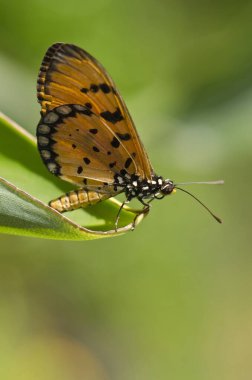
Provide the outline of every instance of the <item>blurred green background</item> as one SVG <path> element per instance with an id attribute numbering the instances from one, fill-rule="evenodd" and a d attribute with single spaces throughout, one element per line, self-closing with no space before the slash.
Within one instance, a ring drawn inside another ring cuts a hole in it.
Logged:
<path id="1" fill-rule="evenodd" d="M 39 107 L 36 101 L 36 78 L 42 58 L 48 46 L 57 41 L 77 44 L 99 59 L 111 74 L 128 106 L 157 173 L 177 181 L 225 179 L 225 186 L 189 188 L 224 219 L 224 225 L 218 225 L 192 199 L 181 193 L 154 204 L 149 217 L 133 232 L 117 238 L 78 243 L 50 241 L 1 235 L 0 241 L 0 378 L 6 380 L 108 380 L 220 380 L 250 380 L 252 375 L 251 217 L 252 111 L 252 1 L 143 0 L 135 1 L 109 0 L 36 1 L 0 0 L 0 109 L 34 134 L 39 117 Z"/>

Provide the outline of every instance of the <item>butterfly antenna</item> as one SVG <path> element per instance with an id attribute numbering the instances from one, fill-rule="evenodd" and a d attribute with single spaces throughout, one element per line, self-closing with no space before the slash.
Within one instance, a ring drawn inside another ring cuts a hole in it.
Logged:
<path id="1" fill-rule="evenodd" d="M 178 186 L 183 185 L 200 184 L 213 185 L 220 185 L 224 184 L 224 180 L 218 180 L 214 181 L 205 181 L 189 182 L 179 183 L 175 184 L 175 186 L 180 185 Z"/>
<path id="2" fill-rule="evenodd" d="M 182 188 L 175 186 L 175 188 L 186 193 L 192 197 L 206 209 L 213 217 L 217 222 L 222 223 L 222 220 L 217 216 L 202 202 L 194 195 L 188 191 Z M 203 184 L 209 184 L 209 182 L 203 182 Z M 215 184 L 211 182 L 210 182 L 210 184 Z M 218 181 L 213 181 L 216 182 L 220 182 Z M 199 183 L 201 182 L 196 182 Z M 188 182 L 187 184 L 189 184 Z"/>

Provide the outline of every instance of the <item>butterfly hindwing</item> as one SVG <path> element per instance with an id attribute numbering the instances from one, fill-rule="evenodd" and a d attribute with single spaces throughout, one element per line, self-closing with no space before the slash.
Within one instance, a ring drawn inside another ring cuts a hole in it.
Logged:
<path id="1" fill-rule="evenodd" d="M 123 165 L 120 170 L 124 169 L 126 160 L 134 153 L 134 169 L 136 174 L 143 178 L 150 179 L 153 172 L 152 168 L 146 153 L 137 133 L 135 127 L 124 102 L 117 90 L 113 81 L 99 62 L 85 51 L 73 45 L 57 43 L 51 46 L 48 50 L 43 60 L 40 70 L 37 89 L 38 99 L 42 108 L 41 112 L 43 117 L 56 107 L 65 105 L 78 104 L 83 106 L 96 115 L 89 124 L 99 124 L 102 137 L 102 140 L 109 139 L 105 144 L 107 148 L 112 141 L 111 136 L 114 136 L 114 145 L 120 145 L 125 147 L 116 150 L 113 158 L 117 165 Z M 96 162 L 97 169 L 102 166 L 97 155 Z M 92 136 L 92 141 L 97 140 L 98 146 L 100 137 L 98 136 Z M 88 145 L 90 139 L 88 137 L 83 144 Z M 77 149 L 72 155 L 77 154 L 76 162 L 79 158 Z M 84 124 L 86 122 L 87 117 L 82 117 Z M 82 131 L 82 137 L 84 137 L 84 131 Z M 79 141 L 77 136 L 76 134 L 75 139 Z M 94 125 L 93 129 L 97 129 Z"/>
<path id="2" fill-rule="evenodd" d="M 69 104 L 56 107 L 51 111 L 47 112 L 42 118 L 37 128 L 37 137 L 39 150 L 42 158 L 49 171 L 65 180 L 86 188 L 106 193 L 111 193 L 111 196 L 123 190 L 123 188 L 115 184 L 117 176 L 128 176 L 128 180 L 136 171 L 135 152 L 128 152 L 117 135 L 104 123 L 103 119 L 92 112 L 89 108 L 78 105 Z"/>

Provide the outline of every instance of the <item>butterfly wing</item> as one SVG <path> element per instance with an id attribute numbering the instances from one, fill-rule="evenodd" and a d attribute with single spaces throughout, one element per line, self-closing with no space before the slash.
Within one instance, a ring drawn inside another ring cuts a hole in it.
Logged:
<path id="1" fill-rule="evenodd" d="M 78 104 L 84 106 L 92 111 L 98 118 L 92 117 L 92 122 L 100 123 L 100 131 L 106 131 L 104 138 L 108 133 L 110 142 L 112 132 L 117 142 L 124 146 L 124 155 L 121 155 L 127 160 L 129 153 L 134 153 L 135 173 L 142 178 L 151 179 L 153 172 L 149 159 L 141 142 L 123 99 L 118 92 L 113 81 L 99 62 L 85 51 L 73 45 L 60 43 L 56 43 L 49 48 L 43 60 L 38 78 L 37 95 L 42 108 L 41 112 L 42 116 L 58 106 L 72 104 Z M 117 162 L 122 164 L 122 160 Z"/>
<path id="2" fill-rule="evenodd" d="M 103 118 L 97 115 L 85 106 L 69 104 L 59 106 L 48 112 L 42 117 L 37 128 L 37 133 L 38 147 L 42 158 L 49 171 L 67 181 L 71 182 L 87 189 L 110 195 L 111 196 L 119 192 L 123 191 L 123 184 L 121 187 L 119 182 L 124 182 L 123 178 L 129 179 L 136 173 L 137 167 L 135 160 L 135 152 L 129 151 L 127 149 L 112 129 L 106 123 Z"/>

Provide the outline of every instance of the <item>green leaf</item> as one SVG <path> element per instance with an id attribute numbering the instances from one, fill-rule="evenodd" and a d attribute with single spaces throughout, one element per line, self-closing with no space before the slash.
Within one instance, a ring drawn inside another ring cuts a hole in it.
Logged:
<path id="1" fill-rule="evenodd" d="M 85 240 L 118 235 L 132 229 L 132 221 L 136 218 L 137 225 L 146 215 L 136 210 L 125 207 L 120 214 L 120 227 L 116 233 L 114 229 L 115 219 L 121 203 L 114 199 L 108 200 L 86 209 L 80 209 L 63 215 L 50 208 L 47 204 L 50 200 L 72 189 L 71 185 L 51 175 L 44 166 L 37 151 L 35 138 L 0 112 L 0 232 L 21 235 L 26 235 L 51 239 Z"/>

